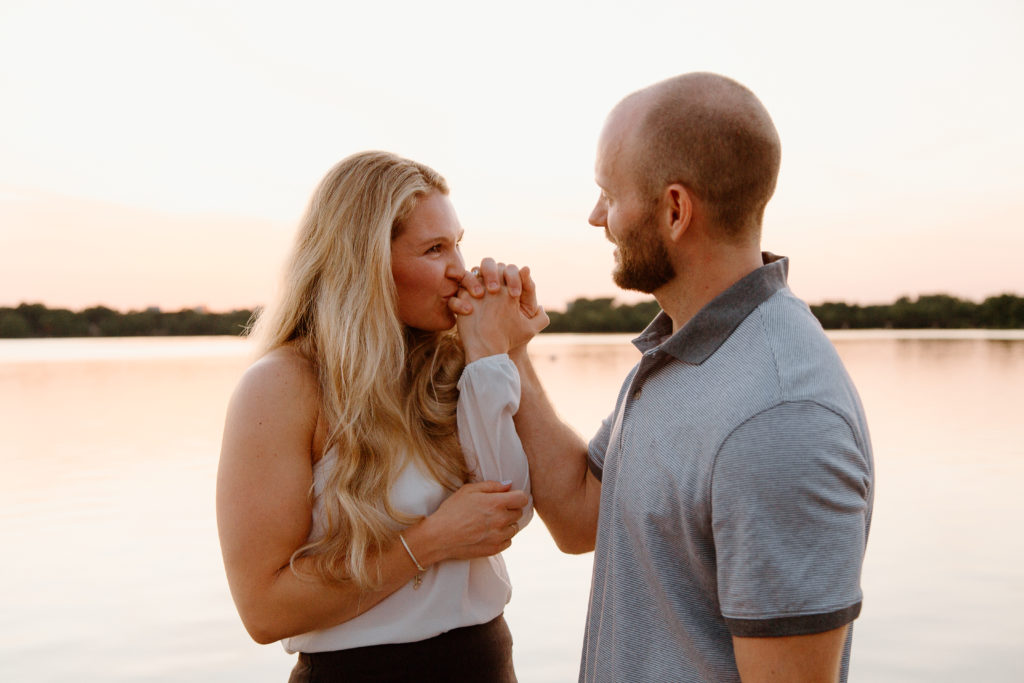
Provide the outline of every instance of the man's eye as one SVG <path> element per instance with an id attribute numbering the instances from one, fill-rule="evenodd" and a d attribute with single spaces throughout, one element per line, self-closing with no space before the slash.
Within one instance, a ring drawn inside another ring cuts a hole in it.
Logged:
<path id="1" fill-rule="evenodd" d="M 442 245 L 438 244 L 431 246 L 427 251 L 427 253 L 438 253 L 442 250 Z"/>

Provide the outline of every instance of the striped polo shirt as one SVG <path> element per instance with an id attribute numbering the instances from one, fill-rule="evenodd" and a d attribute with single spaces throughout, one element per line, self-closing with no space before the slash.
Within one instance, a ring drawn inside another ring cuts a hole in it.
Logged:
<path id="1" fill-rule="evenodd" d="M 860 574 L 870 523 L 873 493 L 873 463 L 867 426 L 858 395 L 835 350 L 807 306 L 787 288 L 788 259 L 764 253 L 765 264 L 714 299 L 676 333 L 663 311 L 634 343 L 644 356 L 623 383 L 615 409 L 589 444 L 590 469 L 603 481 L 591 597 L 579 680 L 635 683 L 646 681 L 739 681 L 730 637 L 801 635 L 835 629 L 857 618 L 861 604 Z M 847 679 L 852 627 L 843 652 L 842 681 Z"/>

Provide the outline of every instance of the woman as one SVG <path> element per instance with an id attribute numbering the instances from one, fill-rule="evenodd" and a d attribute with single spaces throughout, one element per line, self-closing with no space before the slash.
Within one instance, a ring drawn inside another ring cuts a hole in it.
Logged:
<path id="1" fill-rule="evenodd" d="M 519 391 L 488 392 L 489 374 L 514 373 L 506 356 L 491 356 L 487 334 L 507 334 L 499 317 L 476 323 L 470 349 L 461 348 L 449 304 L 466 275 L 458 244 L 462 234 L 443 177 L 423 165 L 382 152 L 366 152 L 341 161 L 320 183 L 301 224 L 278 302 L 260 316 L 255 333 L 263 355 L 243 376 L 228 409 L 218 480 L 218 523 L 229 586 L 243 623 L 257 643 L 283 640 L 286 650 L 301 653 L 291 680 L 450 680 L 513 681 L 511 639 L 501 614 L 511 592 L 499 554 L 530 515 L 525 457 L 511 424 Z M 547 323 L 542 311 L 526 316 L 515 298 L 505 295 L 508 307 L 527 320 L 532 335 Z M 533 292 L 524 268 L 523 300 Z M 506 378 L 494 386 L 513 386 Z"/>

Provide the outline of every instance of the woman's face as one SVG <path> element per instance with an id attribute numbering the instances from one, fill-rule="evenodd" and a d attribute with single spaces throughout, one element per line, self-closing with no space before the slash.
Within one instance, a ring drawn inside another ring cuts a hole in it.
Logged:
<path id="1" fill-rule="evenodd" d="M 448 300 L 457 293 L 459 284 L 465 273 L 464 263 L 458 246 L 463 233 L 450 200 L 439 192 L 434 191 L 420 198 L 405 221 L 401 232 L 391 243 L 392 272 L 397 290 L 399 317 L 404 324 L 424 331 L 438 331 L 450 329 L 455 323 L 455 317 L 448 307 Z"/>

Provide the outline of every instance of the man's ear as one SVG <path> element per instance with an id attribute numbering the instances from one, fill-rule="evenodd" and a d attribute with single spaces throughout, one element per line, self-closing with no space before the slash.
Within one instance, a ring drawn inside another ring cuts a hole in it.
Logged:
<path id="1" fill-rule="evenodd" d="M 667 203 L 667 215 L 669 223 L 666 235 L 668 239 L 674 242 L 678 242 L 689 227 L 693 217 L 693 195 L 684 185 L 676 183 L 668 186 L 665 190 L 664 197 Z"/>

